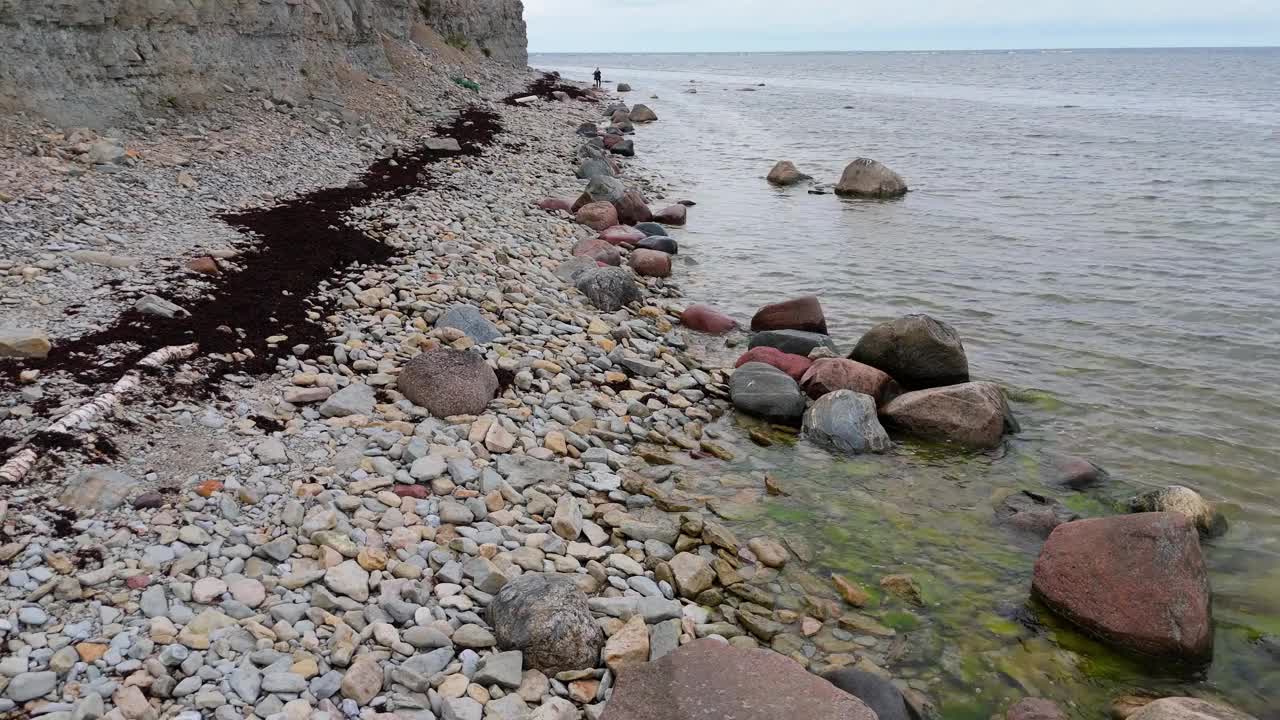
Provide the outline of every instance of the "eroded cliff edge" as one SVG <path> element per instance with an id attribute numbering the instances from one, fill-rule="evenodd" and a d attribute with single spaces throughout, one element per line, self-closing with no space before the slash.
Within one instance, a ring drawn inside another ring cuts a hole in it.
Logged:
<path id="1" fill-rule="evenodd" d="M 357 73 L 376 78 L 387 76 L 404 55 L 428 47 L 523 67 L 527 61 L 525 26 L 521 0 L 0 0 L 0 110 L 30 110 L 65 124 L 106 125 L 150 107 L 166 105 L 194 109 L 206 107 L 224 93 L 248 87 L 266 89 L 282 95 L 322 91 L 346 74 Z"/>

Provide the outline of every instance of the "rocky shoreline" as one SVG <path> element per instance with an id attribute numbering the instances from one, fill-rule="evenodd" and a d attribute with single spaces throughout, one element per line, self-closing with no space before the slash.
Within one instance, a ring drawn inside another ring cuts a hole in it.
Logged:
<path id="1" fill-rule="evenodd" d="M 868 592 L 848 579 L 805 572 L 808 550 L 793 538 L 739 537 L 716 516 L 699 481 L 734 452 L 710 424 L 735 406 L 801 425 L 843 452 L 879 448 L 889 440 L 862 396 L 902 406 L 898 427 L 928 437 L 941 426 L 909 396 L 956 392 L 928 386 L 928 374 L 872 372 L 824 361 L 820 307 L 808 299 L 766 310 L 752 322 L 754 361 L 731 373 L 705 356 L 693 331 L 730 331 L 732 322 L 708 308 L 693 309 L 668 280 L 678 243 L 664 233 L 692 214 L 682 203 L 652 204 L 657 180 L 617 177 L 635 148 L 634 123 L 659 120 L 649 108 L 615 106 L 545 79 L 521 78 L 519 86 L 467 104 L 502 127 L 491 143 L 467 153 L 446 148 L 412 191 L 380 194 L 343 210 L 343 222 L 394 251 L 384 259 L 361 258 L 318 288 L 322 302 L 297 310 L 325 331 L 301 348 L 290 331 L 268 336 L 251 316 L 229 323 L 215 353 L 147 375 L 147 389 L 78 433 L 90 441 L 60 448 L 20 484 L 0 487 L 0 713 L 65 717 L 441 718 L 445 720 L 704 717 L 674 701 L 688 692 L 710 717 L 724 717 L 753 698 L 822 699 L 808 715 L 893 720 L 932 712 L 923 691 L 889 677 L 895 632 L 860 611 Z M 58 369 L 58 335 L 45 372 L 37 360 L 10 366 L 0 429 L 14 452 L 42 425 L 90 397 L 89 376 Z M 987 447 L 1011 426 L 1001 392 L 967 382 L 963 401 L 985 409 L 964 418 L 967 444 Z M 136 342 L 109 355 L 112 380 L 146 349 Z M 918 602 L 911 577 L 886 576 L 879 590 Z M 130 283 L 128 268 L 113 268 L 126 295 L 158 294 L 163 283 Z M 12 276 L 36 280 L 47 269 L 25 257 L 5 260 Z M 418 143 L 402 142 L 377 172 L 392 173 Z M 877 367 L 895 362 L 869 342 L 859 355 Z M 215 311 L 175 295 L 157 299 L 206 313 Z M 217 297 L 218 282 L 196 278 L 195 289 Z M 435 112 L 418 130 L 453 120 Z M 834 671 L 831 680 L 866 704 L 814 676 Z M 943 362 L 934 378 L 959 379 Z"/>

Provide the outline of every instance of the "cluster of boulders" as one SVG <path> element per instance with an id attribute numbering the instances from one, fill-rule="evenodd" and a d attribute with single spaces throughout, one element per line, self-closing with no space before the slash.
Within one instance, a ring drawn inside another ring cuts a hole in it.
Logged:
<path id="1" fill-rule="evenodd" d="M 838 195 L 863 198 L 884 199 L 899 197 L 905 194 L 909 188 L 903 179 L 895 172 L 878 161 L 867 158 L 858 158 L 847 165 L 834 187 L 834 192 Z M 793 162 L 787 160 L 777 161 L 766 176 L 767 182 L 780 187 L 788 187 L 813 178 L 799 171 Z"/>

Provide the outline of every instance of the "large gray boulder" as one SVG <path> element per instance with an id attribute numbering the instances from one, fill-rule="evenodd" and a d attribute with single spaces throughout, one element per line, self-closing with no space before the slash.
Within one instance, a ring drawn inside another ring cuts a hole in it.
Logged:
<path id="1" fill-rule="evenodd" d="M 878 720 L 912 720 L 907 704 L 902 694 L 890 681 L 872 673 L 850 668 L 843 668 L 827 672 L 822 677 L 838 688 L 862 701 L 875 712 Z"/>
<path id="2" fill-rule="evenodd" d="M 466 304 L 456 304 L 447 309 L 436 321 L 435 328 L 453 328 L 459 330 L 478 343 L 487 343 L 497 339 L 502 336 L 502 332 L 482 314 L 480 310 L 474 306 Z"/>
<path id="3" fill-rule="evenodd" d="M 584 158 L 580 163 L 576 174 L 578 178 L 585 179 L 590 179 L 601 176 L 610 177 L 616 176 L 616 172 L 607 160 L 600 158 Z"/>
<path id="4" fill-rule="evenodd" d="M 891 198 L 900 196 L 909 191 L 905 181 L 896 173 L 877 161 L 866 158 L 858 158 L 847 166 L 834 189 L 836 194 L 846 196 L 874 198 Z"/>
<path id="5" fill-rule="evenodd" d="M 731 399 L 736 409 L 744 413 L 788 424 L 799 424 L 805 411 L 805 397 L 796 381 L 784 372 L 771 365 L 759 362 L 747 362 L 734 371 L 730 384 Z"/>
<path id="6" fill-rule="evenodd" d="M 872 397 L 849 390 L 838 390 L 820 397 L 805 413 L 803 420 L 803 432 L 810 441 L 841 452 L 855 454 L 885 452 L 893 445 L 877 416 L 876 402 Z"/>
<path id="7" fill-rule="evenodd" d="M 500 649 L 522 651 L 527 667 L 549 674 L 596 667 L 604 637 L 589 608 L 587 596 L 568 578 L 556 574 L 527 573 L 504 585 L 489 605 L 488 618 Z"/>
<path id="8" fill-rule="evenodd" d="M 657 121 L 658 117 L 654 111 L 646 105 L 642 104 L 636 104 L 631 110 L 629 114 L 629 119 L 635 123 L 644 123 Z"/>
<path id="9" fill-rule="evenodd" d="M 912 390 L 966 382 L 970 379 L 967 357 L 959 335 L 951 325 L 923 314 L 914 314 L 876 325 L 860 339 L 849 358 L 884 371 L 905 389 Z"/>
<path id="10" fill-rule="evenodd" d="M 442 418 L 457 415 L 479 415 L 500 390 L 497 376 L 481 356 L 475 353 L 444 348 L 437 348 L 422 352 L 405 365 L 397 381 L 397 389 L 412 402 L 427 409 L 433 416 Z"/>
<path id="11" fill-rule="evenodd" d="M 619 267 L 602 267 L 582 273 L 575 281 L 575 287 L 586 296 L 595 307 L 606 312 L 614 312 L 631 303 L 640 300 L 642 296 L 634 274 L 630 269 Z"/>
<path id="12" fill-rule="evenodd" d="M 591 178 L 584 191 L 588 202 L 607 202 L 616 205 L 622 201 L 624 194 L 628 191 L 623 181 L 611 176 L 602 175 Z"/>
<path id="13" fill-rule="evenodd" d="M 882 414 L 886 426 L 916 438 L 948 443 L 971 449 L 988 449 L 998 446 L 1006 431 L 1014 431 L 1016 427 L 1003 392 L 999 386 L 988 382 L 973 382 L 904 393 L 883 406 Z"/>

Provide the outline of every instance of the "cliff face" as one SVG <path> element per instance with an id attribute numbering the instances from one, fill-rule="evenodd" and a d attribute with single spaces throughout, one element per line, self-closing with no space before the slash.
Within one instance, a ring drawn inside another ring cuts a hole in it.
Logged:
<path id="1" fill-rule="evenodd" d="M 350 70 L 381 77 L 391 73 L 388 44 L 408 45 L 426 38 L 441 38 L 473 55 L 522 67 L 527 63 L 525 27 L 521 0 L 0 0 L 0 109 L 32 109 L 66 124 L 101 125 L 154 104 L 202 106 L 227 88 L 259 87 L 286 94 L 322 87 L 338 73 Z"/>

